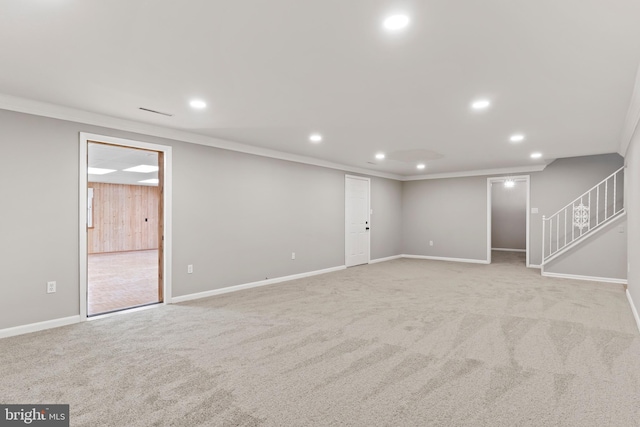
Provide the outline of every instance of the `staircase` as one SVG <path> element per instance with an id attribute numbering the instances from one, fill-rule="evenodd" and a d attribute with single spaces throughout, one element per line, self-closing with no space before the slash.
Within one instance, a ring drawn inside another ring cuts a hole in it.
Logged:
<path id="1" fill-rule="evenodd" d="M 624 202 L 624 166 L 616 171 L 554 214 L 549 217 L 543 216 L 542 263 L 542 269 L 549 262 L 558 257 L 603 228 L 607 224 L 625 215 Z"/>

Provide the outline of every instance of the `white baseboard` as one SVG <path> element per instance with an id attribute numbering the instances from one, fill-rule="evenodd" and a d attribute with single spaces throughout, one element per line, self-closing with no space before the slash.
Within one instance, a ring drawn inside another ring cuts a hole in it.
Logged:
<path id="1" fill-rule="evenodd" d="M 0 338 L 4 338 L 19 335 L 65 326 L 81 322 L 81 316 L 77 315 L 73 316 L 46 321 L 28 324 L 4 329 L 0 329 Z"/>
<path id="2" fill-rule="evenodd" d="M 548 272 L 544 271 L 540 274 L 545 277 L 560 278 L 573 279 L 578 280 L 593 281 L 609 283 L 620 284 L 627 284 L 627 279 L 608 278 L 588 276 L 577 275 L 558 273 Z"/>
<path id="3" fill-rule="evenodd" d="M 395 256 L 391 256 L 382 258 L 374 259 L 369 261 L 369 264 L 373 264 L 383 262 L 392 260 L 399 259 L 403 257 L 402 255 L 393 255 Z"/>
<path id="4" fill-rule="evenodd" d="M 541 265 L 531 264 L 529 264 L 528 268 L 541 269 Z"/>
<path id="5" fill-rule="evenodd" d="M 258 287 L 279 283 L 313 276 L 346 269 L 345 265 L 298 274 L 286 276 L 270 279 L 233 286 L 197 293 L 174 297 L 171 299 L 171 303 L 178 303 L 228 293 Z"/>
<path id="6" fill-rule="evenodd" d="M 626 295 L 630 305 L 633 314 L 639 331 L 640 331 L 640 316 L 639 316 L 631 296 L 629 291 L 630 290 L 626 289 Z"/>
<path id="7" fill-rule="evenodd" d="M 414 255 L 402 254 L 401 256 L 402 258 L 417 259 L 444 261 L 457 262 L 468 263 L 485 264 L 489 264 L 488 260 L 468 259 L 455 258 L 443 257 L 430 256 Z"/>
<path id="8" fill-rule="evenodd" d="M 526 252 L 526 249 L 519 249 L 501 248 L 491 248 L 492 251 L 497 251 L 516 252 Z"/>

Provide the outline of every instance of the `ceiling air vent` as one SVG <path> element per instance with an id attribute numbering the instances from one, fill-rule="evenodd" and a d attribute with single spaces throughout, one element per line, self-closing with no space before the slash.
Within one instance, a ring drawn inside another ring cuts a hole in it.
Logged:
<path id="1" fill-rule="evenodd" d="M 152 113 L 166 116 L 171 117 L 173 116 L 173 114 L 162 112 L 146 108 L 142 107 L 139 107 L 140 110 Z"/>

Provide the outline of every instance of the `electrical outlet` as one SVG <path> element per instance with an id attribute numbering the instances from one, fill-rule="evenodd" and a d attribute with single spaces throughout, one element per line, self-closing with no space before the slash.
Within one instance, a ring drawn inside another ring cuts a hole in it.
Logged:
<path id="1" fill-rule="evenodd" d="M 434 243 L 431 239 L 429 242 L 429 246 L 433 246 L 434 244 Z"/>
<path id="2" fill-rule="evenodd" d="M 51 281 L 47 282 L 47 293 L 55 293 L 56 291 L 56 281 Z"/>
<path id="3" fill-rule="evenodd" d="M 294 260 L 295 260 L 296 255 L 295 252 L 292 252 L 291 259 Z"/>
<path id="4" fill-rule="evenodd" d="M 188 265 L 188 274 L 192 274 L 193 272 L 193 265 Z"/>

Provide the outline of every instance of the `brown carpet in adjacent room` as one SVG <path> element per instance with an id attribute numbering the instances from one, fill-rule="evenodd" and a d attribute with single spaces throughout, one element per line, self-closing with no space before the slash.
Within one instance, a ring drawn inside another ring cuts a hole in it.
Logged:
<path id="1" fill-rule="evenodd" d="M 88 254 L 88 312 L 90 316 L 112 311 L 158 302 L 159 298 L 158 291 L 158 250 L 144 250 L 142 251 L 134 251 L 94 254 Z"/>
<path id="2" fill-rule="evenodd" d="M 108 318 L 0 340 L 0 402 L 5 403 L 70 403 L 72 426 L 458 426 L 640 426 L 640 339 L 622 285 L 543 278 L 537 270 L 524 268 L 521 256 L 494 254 L 494 265 L 483 265 L 404 259 L 351 268 L 343 271 Z"/>

